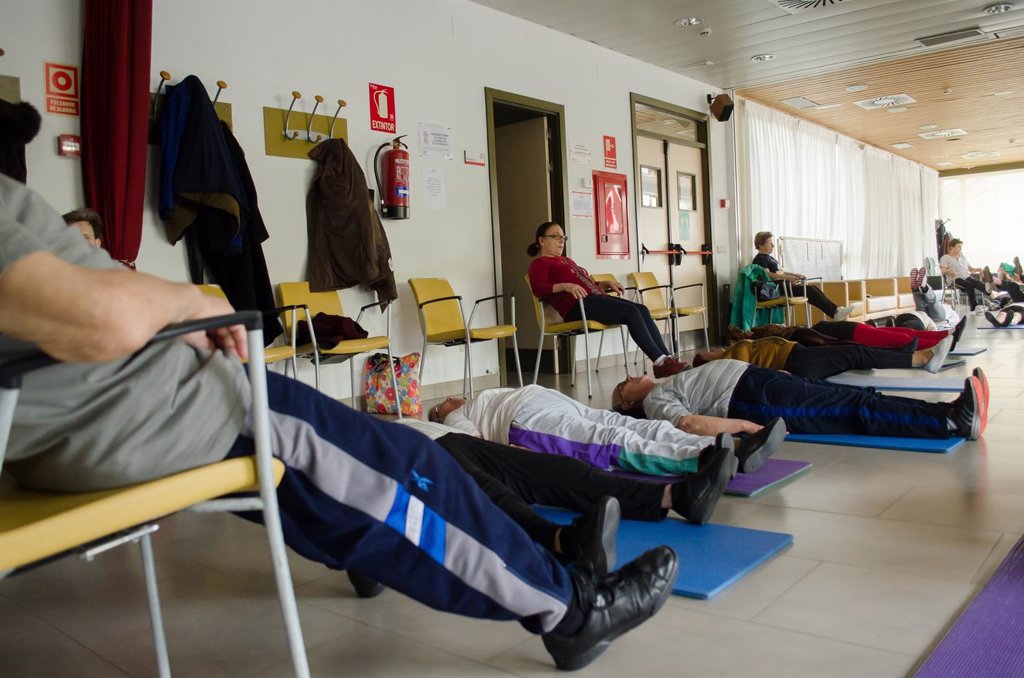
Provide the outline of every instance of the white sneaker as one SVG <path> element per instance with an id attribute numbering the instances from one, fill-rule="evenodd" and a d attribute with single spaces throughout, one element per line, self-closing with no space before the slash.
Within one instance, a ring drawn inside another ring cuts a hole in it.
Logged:
<path id="1" fill-rule="evenodd" d="M 932 348 L 933 356 L 924 367 L 929 373 L 935 374 L 942 368 L 943 364 L 951 349 L 953 341 L 952 335 L 948 335 Z"/>
<path id="2" fill-rule="evenodd" d="M 835 321 L 843 321 L 851 314 L 855 307 L 854 305 L 849 305 L 847 306 L 839 307 L 834 315 L 832 319 Z"/>

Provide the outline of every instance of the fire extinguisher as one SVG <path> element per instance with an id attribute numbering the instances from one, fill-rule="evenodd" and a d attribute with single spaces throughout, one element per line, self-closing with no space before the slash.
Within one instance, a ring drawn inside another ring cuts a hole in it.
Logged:
<path id="1" fill-rule="evenodd" d="M 382 216 L 389 219 L 409 219 L 409 154 L 406 145 L 400 141 L 406 135 L 402 135 L 378 147 L 374 157 L 374 171 L 381 208 Z M 381 161 L 383 168 L 385 182 L 382 188 L 380 175 L 378 171 L 378 157 L 390 144 L 390 148 L 383 154 Z"/>

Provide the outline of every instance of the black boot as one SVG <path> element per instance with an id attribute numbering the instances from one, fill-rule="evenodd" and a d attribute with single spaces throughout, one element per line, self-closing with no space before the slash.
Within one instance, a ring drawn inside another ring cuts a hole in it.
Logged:
<path id="1" fill-rule="evenodd" d="M 615 497 L 606 496 L 601 499 L 592 513 L 575 519 L 572 524 L 563 528 L 560 532 L 560 542 L 562 552 L 570 562 L 580 565 L 599 575 L 603 575 L 613 568 L 616 560 L 615 543 L 621 516 L 619 501 Z"/>
<path id="2" fill-rule="evenodd" d="M 771 420 L 757 433 L 746 435 L 739 439 L 735 447 L 735 453 L 739 463 L 739 472 L 744 473 L 751 473 L 757 471 L 765 460 L 773 454 L 786 435 L 785 422 L 780 418 L 776 417 Z"/>
<path id="3" fill-rule="evenodd" d="M 733 450 L 734 442 L 731 434 L 719 434 L 716 438 L 716 445 L 712 448 L 717 453 L 695 473 L 672 485 L 671 490 L 672 508 L 689 522 L 698 525 L 706 523 L 712 514 L 731 477 L 731 470 L 735 462 L 735 456 Z"/>
<path id="4" fill-rule="evenodd" d="M 560 625 L 543 636 L 545 646 L 559 668 L 568 671 L 583 668 L 604 652 L 613 640 L 652 617 L 663 605 L 671 593 L 678 571 L 678 560 L 674 551 L 666 546 L 659 546 L 647 552 L 615 572 L 601 576 L 595 576 L 579 570 L 570 571 L 574 589 L 573 605 L 578 608 L 568 612 Z M 561 627 L 582 613 L 582 624 L 573 629 L 562 629 Z"/>
<path id="5" fill-rule="evenodd" d="M 359 598 L 372 598 L 378 596 L 386 590 L 385 586 L 373 579 L 349 570 L 347 570 L 348 577 Z"/>

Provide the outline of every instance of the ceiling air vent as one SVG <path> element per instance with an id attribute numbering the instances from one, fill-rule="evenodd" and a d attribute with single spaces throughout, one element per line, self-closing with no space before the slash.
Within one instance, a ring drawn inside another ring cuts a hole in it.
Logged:
<path id="1" fill-rule="evenodd" d="M 916 39 L 915 41 L 923 46 L 928 47 L 967 40 L 982 38 L 987 35 L 979 27 L 971 27 L 973 28 L 964 29 Z"/>
<path id="2" fill-rule="evenodd" d="M 1024 25 L 1017 26 L 994 30 L 989 34 L 998 39 L 1001 39 L 1017 37 L 1024 35 Z"/>
<path id="3" fill-rule="evenodd" d="M 918 136 L 924 139 L 929 140 L 962 136 L 967 134 L 965 130 L 957 128 L 953 129 L 949 129 L 932 131 L 918 134 Z"/>
<path id="4" fill-rule="evenodd" d="M 784 99 L 780 102 L 799 109 L 806 109 L 819 107 L 817 103 L 806 98 L 802 97 L 795 97 L 793 98 Z"/>
<path id="5" fill-rule="evenodd" d="M 767 0 L 771 4 L 776 6 L 791 14 L 795 14 L 812 9 L 827 8 L 840 4 L 843 0 Z"/>
<path id="6" fill-rule="evenodd" d="M 875 110 L 907 105 L 908 104 L 916 103 L 916 100 L 904 93 L 884 96 L 854 102 L 855 105 L 867 110 Z"/>

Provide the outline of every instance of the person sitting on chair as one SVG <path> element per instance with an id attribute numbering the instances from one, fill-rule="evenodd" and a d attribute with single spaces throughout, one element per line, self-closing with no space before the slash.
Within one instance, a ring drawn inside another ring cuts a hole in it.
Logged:
<path id="1" fill-rule="evenodd" d="M 106 489 L 149 480 L 253 452 L 248 384 L 240 358 L 246 358 L 244 327 L 236 326 L 187 335 L 182 339 L 146 345 L 156 331 L 170 323 L 231 313 L 231 305 L 192 286 L 125 270 L 102 249 L 91 247 L 31 190 L 0 175 L 0 362 L 42 351 L 65 362 L 29 375 L 21 389 L 3 470 L 27 487 L 72 492 Z M 544 645 L 561 669 L 576 670 L 600 656 L 610 641 L 655 615 L 670 594 L 679 567 L 673 550 L 658 546 L 608 576 L 565 567 L 496 506 L 442 448 L 415 431 L 359 413 L 299 382 L 271 372 L 267 375 L 273 451 L 287 468 L 278 489 L 286 542 L 299 553 L 330 567 L 367 575 L 434 608 L 478 618 L 519 621 L 528 631 L 543 635 Z M 406 529 L 405 505 L 423 514 L 422 531 Z"/>
<path id="2" fill-rule="evenodd" d="M 753 434 L 736 442 L 735 451 L 739 472 L 754 472 L 775 450 L 777 443 L 770 435 L 774 425 L 765 427 L 751 422 L 732 422 L 683 432 L 663 422 L 641 421 L 613 412 L 589 407 L 560 392 L 537 385 L 528 385 L 521 388 L 496 388 L 482 391 L 471 401 L 451 396 L 430 411 L 430 418 L 465 433 L 495 442 L 519 446 L 535 451 L 572 457 L 606 471 L 623 471 L 653 475 L 679 475 L 703 471 L 713 455 L 714 437 L 717 433 Z"/>
<path id="3" fill-rule="evenodd" d="M 777 336 L 771 336 L 756 340 L 745 339 L 725 348 L 697 353 L 694 359 L 694 367 L 722 359 L 733 359 L 766 368 L 786 371 L 795 375 L 809 378 L 822 379 L 853 369 L 924 367 L 928 372 L 935 373 L 941 368 L 953 342 L 952 336 L 947 336 L 931 348 L 914 351 L 872 348 L 857 344 L 804 346 Z M 909 348 L 914 349 L 917 345 L 915 338 Z"/>
<path id="4" fill-rule="evenodd" d="M 718 360 L 680 373 L 658 384 L 646 377 L 629 377 L 613 389 L 612 404 L 617 410 L 671 423 L 681 430 L 688 431 L 707 417 L 721 418 L 725 421 L 764 423 L 781 416 L 789 433 L 829 433 L 941 439 L 958 436 L 973 440 L 980 436 L 986 424 L 988 389 L 984 373 L 978 367 L 965 381 L 964 392 L 951 403 L 937 403 L 880 394 L 874 389 L 835 384 L 750 365 L 736 360 Z"/>
<path id="5" fill-rule="evenodd" d="M 977 279 L 971 277 L 971 273 L 982 273 L 983 269 L 970 266 L 969 262 L 962 253 L 963 241 L 954 237 L 948 244 L 948 253 L 942 256 L 939 261 L 940 269 L 943 275 L 952 280 L 956 288 L 966 292 L 970 311 L 974 312 L 979 303 L 979 299 L 986 299 L 987 297 L 984 283 Z"/>
<path id="6" fill-rule="evenodd" d="M 794 283 L 791 287 L 793 295 L 806 297 L 809 304 L 820 310 L 827 316 L 838 321 L 844 320 L 855 309 L 854 305 L 839 307 L 827 297 L 821 289 L 815 286 L 803 284 L 806 279 L 804 275 L 790 271 L 783 271 L 780 267 L 778 261 L 771 255 L 774 250 L 773 233 L 766 231 L 755 233 L 754 246 L 757 251 L 752 262 L 764 268 L 772 280 Z"/>
<path id="7" fill-rule="evenodd" d="M 566 240 L 562 226 L 554 222 L 544 222 L 537 228 L 534 241 L 527 248 L 528 255 L 535 258 L 529 267 L 528 276 L 533 295 L 548 304 L 567 322 L 582 321 L 579 299 L 588 319 L 607 324 L 624 324 L 637 345 L 653 363 L 653 374 L 659 378 L 671 375 L 685 368 L 686 364 L 678 361 L 672 356 L 646 306 L 617 296 L 623 292 L 623 286 L 614 282 L 603 283 L 603 289 L 592 280 L 588 272 L 563 254 Z"/>

